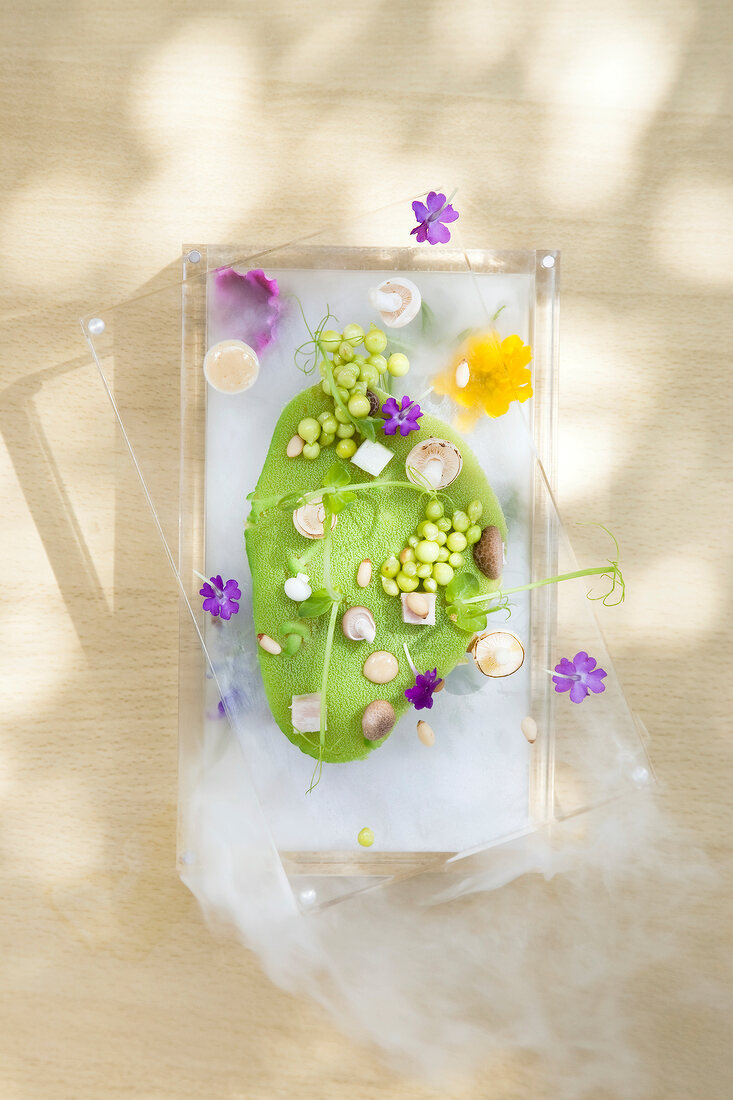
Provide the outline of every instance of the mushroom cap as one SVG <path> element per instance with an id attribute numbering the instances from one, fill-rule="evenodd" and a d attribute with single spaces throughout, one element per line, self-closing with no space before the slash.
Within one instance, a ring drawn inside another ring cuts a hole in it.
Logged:
<path id="1" fill-rule="evenodd" d="M 341 621 L 342 631 L 347 639 L 357 641 L 363 640 L 373 642 L 376 635 L 376 622 L 370 609 L 359 605 L 349 608 L 345 611 Z"/>
<path id="2" fill-rule="evenodd" d="M 510 631 L 491 631 L 477 635 L 472 644 L 471 650 L 479 670 L 486 676 L 493 678 L 501 678 L 511 675 L 520 669 L 525 659 L 525 651 L 520 639 Z"/>
<path id="3" fill-rule="evenodd" d="M 405 464 L 407 476 L 414 484 L 423 484 L 426 477 L 434 489 L 442 489 L 452 483 L 460 474 L 463 463 L 462 455 L 456 446 L 450 441 L 436 437 L 431 437 L 416 444 L 409 453 Z"/>
<path id="4" fill-rule="evenodd" d="M 384 324 L 391 328 L 401 328 L 408 324 L 417 314 L 421 306 L 421 295 L 417 286 L 411 281 L 401 276 L 394 276 L 384 281 L 375 290 L 387 294 L 398 294 L 402 301 L 402 305 L 396 310 L 390 311 L 384 311 L 375 303 L 376 293 L 372 299 Z"/>
<path id="5" fill-rule="evenodd" d="M 293 523 L 300 534 L 309 539 L 319 539 L 325 536 L 325 510 L 320 497 L 313 501 L 298 508 L 293 512 Z M 331 516 L 331 529 L 335 527 L 337 520 L 336 514 Z"/>
<path id="6" fill-rule="evenodd" d="M 473 555 L 476 566 L 487 578 L 494 580 L 498 579 L 502 576 L 504 560 L 502 535 L 496 526 L 490 525 L 483 530 L 480 540 L 473 547 Z"/>
<path id="7" fill-rule="evenodd" d="M 372 741 L 378 740 L 387 735 L 394 726 L 396 719 L 394 707 L 387 700 L 373 700 L 365 709 L 362 716 L 362 729 L 366 739 Z"/>

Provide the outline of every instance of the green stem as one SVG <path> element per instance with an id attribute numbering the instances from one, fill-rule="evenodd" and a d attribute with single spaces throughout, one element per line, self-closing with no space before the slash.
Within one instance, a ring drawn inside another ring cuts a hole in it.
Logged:
<path id="1" fill-rule="evenodd" d="M 508 595 L 530 590 L 567 580 L 576 579 L 587 576 L 609 574 L 609 565 L 593 568 L 560 575 L 523 585 L 506 589 L 499 589 L 493 592 L 459 601 L 464 605 L 478 603 L 491 599 L 503 598 Z"/>
<path id="2" fill-rule="evenodd" d="M 351 483 L 341 486 L 325 487 L 304 493 L 301 499 L 305 504 L 322 495 L 328 493 L 359 491 L 368 491 L 385 487 L 397 487 L 411 489 L 421 494 L 431 491 L 410 481 L 391 481 L 377 480 L 370 483 Z"/>
<path id="3" fill-rule="evenodd" d="M 330 525 L 331 515 L 327 512 L 325 518 L 325 522 L 327 526 L 323 541 L 323 570 L 324 586 L 332 600 L 337 604 L 340 602 L 340 594 L 335 591 L 332 585 L 331 576 L 331 561 L 330 556 L 332 533 Z"/>
<path id="4" fill-rule="evenodd" d="M 326 724 L 326 707 L 330 660 L 336 621 L 339 604 L 335 601 L 331 609 L 327 636 L 321 685 L 320 716 L 320 727 L 319 736 L 321 753 L 325 746 Z"/>

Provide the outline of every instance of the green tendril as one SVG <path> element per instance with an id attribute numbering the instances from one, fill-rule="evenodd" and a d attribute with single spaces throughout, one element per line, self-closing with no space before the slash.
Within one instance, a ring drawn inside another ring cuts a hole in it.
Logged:
<path id="1" fill-rule="evenodd" d="M 327 696 L 330 661 L 337 614 L 340 603 L 335 601 L 332 605 L 327 635 L 321 684 L 320 705 L 319 755 L 307 793 L 311 792 L 320 781 L 322 776 L 323 760 L 325 745 L 327 718 Z"/>

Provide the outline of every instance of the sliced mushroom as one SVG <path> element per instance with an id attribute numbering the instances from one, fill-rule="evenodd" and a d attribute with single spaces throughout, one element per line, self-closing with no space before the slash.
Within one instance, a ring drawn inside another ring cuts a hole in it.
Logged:
<path id="1" fill-rule="evenodd" d="M 476 566 L 487 578 L 494 580 L 499 579 L 503 573 L 504 556 L 503 543 L 500 531 L 496 526 L 490 525 L 483 530 L 480 540 L 473 547 L 473 555 Z"/>
<path id="2" fill-rule="evenodd" d="M 373 642 L 376 635 L 376 624 L 373 614 L 368 608 L 361 606 L 356 606 L 348 609 L 344 614 L 341 622 L 342 630 L 346 638 L 351 640 Z"/>
<path id="3" fill-rule="evenodd" d="M 365 709 L 362 716 L 362 728 L 365 738 L 372 741 L 385 737 L 392 729 L 396 720 L 396 714 L 393 706 L 387 700 L 373 700 Z"/>
<path id="4" fill-rule="evenodd" d="M 408 478 L 415 484 L 424 485 L 426 481 L 433 489 L 441 489 L 451 484 L 461 472 L 463 461 L 461 454 L 457 447 L 448 440 L 432 437 L 415 445 L 410 452 L 406 461 L 406 470 Z"/>
<path id="5" fill-rule="evenodd" d="M 474 639 L 471 650 L 479 670 L 486 676 L 493 678 L 501 678 L 511 675 L 520 669 L 524 661 L 525 652 L 521 642 L 515 634 L 507 631 L 496 631 L 481 633 Z"/>
<path id="6" fill-rule="evenodd" d="M 293 523 L 300 534 L 309 539 L 319 539 L 325 536 L 325 510 L 320 497 L 313 501 L 300 507 L 293 512 Z M 331 516 L 331 530 L 335 527 L 337 520 L 336 514 Z"/>
<path id="7" fill-rule="evenodd" d="M 382 321 L 388 328 L 401 328 L 408 324 L 419 312 L 421 305 L 421 295 L 417 286 L 409 280 L 401 276 L 387 279 L 369 293 L 370 302 L 379 313 Z"/>

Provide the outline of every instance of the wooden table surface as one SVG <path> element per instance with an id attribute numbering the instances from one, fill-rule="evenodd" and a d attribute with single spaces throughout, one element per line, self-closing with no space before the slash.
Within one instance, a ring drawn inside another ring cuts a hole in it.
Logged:
<path id="1" fill-rule="evenodd" d="M 481 245 L 558 247 L 563 251 L 559 497 L 567 520 L 602 518 L 621 541 L 630 598 L 603 623 L 629 696 L 649 727 L 666 808 L 706 848 L 721 877 L 686 941 L 684 966 L 718 978 L 730 953 L 731 811 L 731 308 L 733 216 L 730 6 L 710 0 L 475 0 L 331 5 L 323 0 L 140 2 L 30 0 L 0 12 L 2 310 L 2 720 L 2 969 L 0 1093 L 6 1100 L 249 1098 L 544 1098 L 543 1067 L 510 1055 L 447 1091 L 395 1076 L 374 1053 L 337 1033 L 318 1008 L 274 989 L 249 953 L 211 935 L 173 868 L 176 783 L 177 609 L 174 584 L 130 462 L 121 455 L 113 414 L 81 337 L 77 318 L 91 308 L 134 295 L 179 255 L 182 241 L 284 240 L 431 186 L 455 184 L 472 203 Z M 652 982 L 640 975 L 629 1011 L 654 1098 L 729 1097 L 732 1091 L 727 1003 L 673 1003 L 674 969 Z M 587 551 L 593 534 L 579 527 L 578 548 Z"/>

